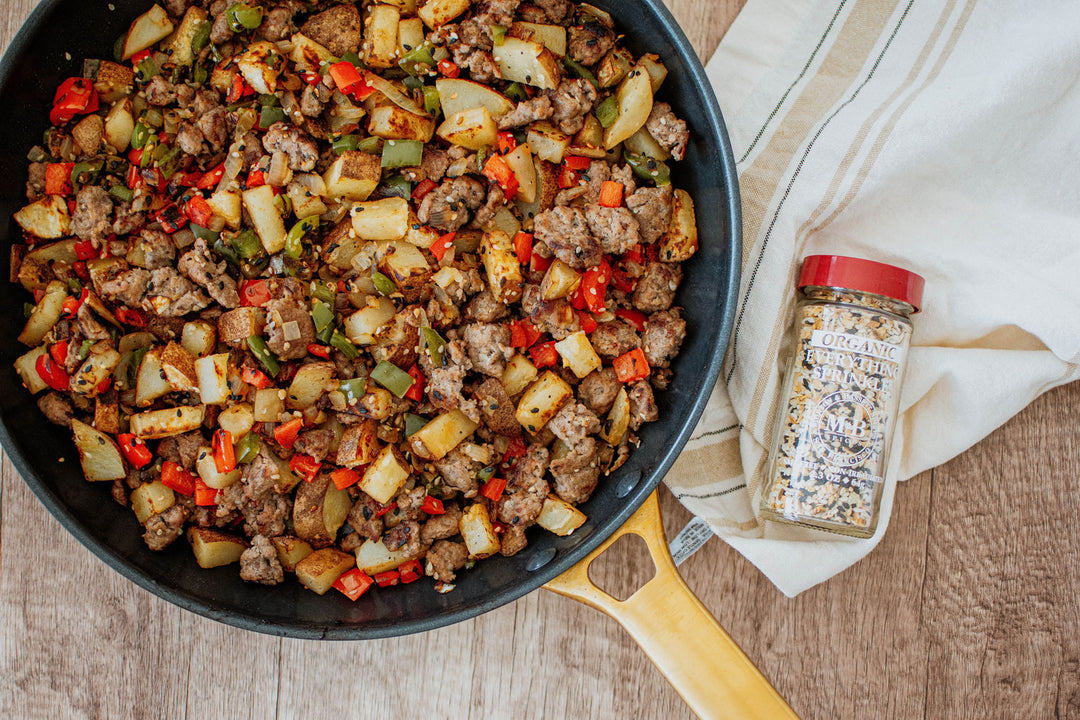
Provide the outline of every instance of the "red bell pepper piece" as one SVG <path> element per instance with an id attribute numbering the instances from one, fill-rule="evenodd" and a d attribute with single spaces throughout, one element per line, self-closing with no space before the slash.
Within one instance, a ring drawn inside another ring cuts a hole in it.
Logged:
<path id="1" fill-rule="evenodd" d="M 583 310 L 577 310 L 576 313 L 579 319 L 579 323 L 583 332 L 590 334 L 597 328 L 598 324 L 592 314 Z"/>
<path id="2" fill-rule="evenodd" d="M 187 216 L 173 203 L 169 203 L 156 213 L 155 218 L 161 225 L 164 232 L 171 234 L 177 231 L 186 225 L 188 221 Z"/>
<path id="3" fill-rule="evenodd" d="M 643 313 L 635 309 L 617 308 L 613 313 L 618 317 L 628 322 L 635 327 L 638 332 L 643 332 L 645 328 L 645 323 L 648 317 Z"/>
<path id="4" fill-rule="evenodd" d="M 196 476 L 194 479 L 195 486 L 194 491 L 195 504 L 199 506 L 211 506 L 217 504 L 218 495 L 220 491 L 217 489 L 208 487 L 201 478 Z"/>
<path id="5" fill-rule="evenodd" d="M 397 569 L 402 584 L 408 584 L 422 577 L 423 572 L 418 559 L 412 559 L 400 565 Z"/>
<path id="6" fill-rule="evenodd" d="M 519 185 L 517 178 L 502 156 L 496 154 L 491 156 L 487 161 L 483 169 L 483 174 L 487 177 L 501 186 L 507 198 L 511 198 L 517 193 Z"/>
<path id="7" fill-rule="evenodd" d="M 337 578 L 331 586 L 338 590 L 351 600 L 355 601 L 360 597 L 374 584 L 374 580 L 357 568 L 353 568 Z"/>
<path id="8" fill-rule="evenodd" d="M 233 104 L 237 102 L 242 98 L 246 96 L 255 94 L 254 89 L 246 82 L 241 74 L 237 74 L 233 78 L 231 86 L 226 97 L 227 104 Z"/>
<path id="9" fill-rule="evenodd" d="M 510 438 L 502 460 L 503 463 L 515 458 L 525 455 L 527 451 L 527 445 L 525 441 L 522 437 L 519 436 Z"/>
<path id="10" fill-rule="evenodd" d="M 361 477 L 359 473 L 349 468 L 340 468 L 335 470 L 331 474 L 331 479 L 338 490 L 343 490 L 357 483 Z"/>
<path id="11" fill-rule="evenodd" d="M 81 291 L 79 297 L 68 297 L 63 301 L 62 308 L 62 316 L 67 317 L 75 317 L 81 306 L 88 296 L 88 289 L 84 287 Z"/>
<path id="12" fill-rule="evenodd" d="M 321 83 L 321 77 L 318 73 L 307 71 L 299 73 L 303 82 L 308 85 L 314 87 Z"/>
<path id="13" fill-rule="evenodd" d="M 317 460 L 308 454 L 298 453 L 292 456 L 289 465 L 290 469 L 298 476 L 306 482 L 312 482 L 322 466 L 322 462 Z"/>
<path id="14" fill-rule="evenodd" d="M 137 67 L 142 61 L 150 57 L 151 53 L 149 49 L 144 49 L 134 54 L 130 59 L 130 61 L 133 67 Z"/>
<path id="15" fill-rule="evenodd" d="M 511 346 L 517 348 L 527 348 L 532 346 L 539 338 L 541 334 L 539 330 L 529 321 L 524 319 L 510 323 L 511 335 Z"/>
<path id="16" fill-rule="evenodd" d="M 624 189 L 622 184 L 616 181 L 603 181 L 600 189 L 598 203 L 602 206 L 612 208 L 621 207 Z"/>
<path id="17" fill-rule="evenodd" d="M 63 365 L 53 361 L 49 353 L 44 353 L 38 357 L 35 367 L 40 378 L 51 388 L 58 391 L 68 391 L 70 383 L 70 378 L 64 369 Z"/>
<path id="18" fill-rule="evenodd" d="M 266 184 L 264 172 L 258 168 L 254 168 L 249 172 L 246 183 L 246 188 L 255 188 Z"/>
<path id="19" fill-rule="evenodd" d="M 195 187 L 199 189 L 210 189 L 217 186 L 224 175 L 224 163 L 221 164 L 203 174 L 196 183 Z"/>
<path id="20" fill-rule="evenodd" d="M 529 268 L 531 272 L 545 272 L 554 261 L 554 257 L 543 257 L 533 251 L 530 259 Z"/>
<path id="21" fill-rule="evenodd" d="M 68 78 L 58 88 L 54 97 L 53 107 L 50 113 L 50 122 L 55 125 L 72 120 L 78 114 L 94 112 L 99 108 L 99 100 L 92 83 L 88 78 Z"/>
<path id="22" fill-rule="evenodd" d="M 261 389 L 267 388 L 271 385 L 271 381 L 267 375 L 261 371 L 248 365 L 243 365 L 241 371 L 241 377 L 242 381 Z"/>
<path id="23" fill-rule="evenodd" d="M 413 200 L 419 201 L 438 185 L 438 184 L 429 178 L 425 178 L 418 183 L 411 196 Z"/>
<path id="24" fill-rule="evenodd" d="M 349 94 L 360 85 L 365 83 L 359 69 L 350 62 L 346 61 L 340 61 L 329 66 L 328 71 L 338 90 L 347 95 Z"/>
<path id="25" fill-rule="evenodd" d="M 386 505 L 382 506 L 375 512 L 374 517 L 378 518 L 398 508 L 396 501 L 394 501 Z"/>
<path id="26" fill-rule="evenodd" d="M 577 186 L 579 179 L 578 173 L 569 167 L 564 166 L 560 168 L 557 180 L 558 187 L 561 189 L 568 189 Z"/>
<path id="27" fill-rule="evenodd" d="M 502 478 L 492 477 L 481 487 L 480 494 L 493 502 L 497 502 L 500 498 L 506 486 L 506 480 Z"/>
<path id="28" fill-rule="evenodd" d="M 315 343 L 310 343 L 305 347 L 308 353 L 324 359 L 329 359 L 330 355 L 330 349 L 326 346 Z"/>
<path id="29" fill-rule="evenodd" d="M 144 148 L 140 148 L 136 149 L 133 149 L 129 151 L 127 155 L 129 162 L 133 165 L 140 165 L 144 152 Z"/>
<path id="30" fill-rule="evenodd" d="M 497 146 L 499 153 L 504 155 L 513 151 L 517 145 L 517 141 L 512 132 L 508 131 L 504 131 L 497 134 Z"/>
<path id="31" fill-rule="evenodd" d="M 190 188 L 196 187 L 203 174 L 197 171 L 187 171 L 185 172 L 179 172 L 175 174 L 172 180 L 173 183 L 181 187 Z"/>
<path id="32" fill-rule="evenodd" d="M 115 316 L 123 323 L 135 327 L 143 328 L 147 326 L 147 320 L 144 314 L 141 310 L 120 306 L 114 312 Z"/>
<path id="33" fill-rule="evenodd" d="M 438 61 L 437 66 L 439 73 L 448 78 L 457 78 L 460 73 L 460 67 L 451 61 L 446 59 L 442 60 Z"/>
<path id="34" fill-rule="evenodd" d="M 534 366 L 538 368 L 549 367 L 555 365 L 558 359 L 558 355 L 554 341 L 548 341 L 530 349 L 529 353 L 532 358 Z"/>
<path id="35" fill-rule="evenodd" d="M 71 174 L 74 167 L 74 162 L 68 163 L 51 163 L 46 166 L 45 183 L 45 193 L 49 195 L 66 195 L 72 193 L 73 189 L 71 181 Z"/>
<path id="36" fill-rule="evenodd" d="M 258 280 L 251 280 L 241 283 L 240 290 L 241 304 L 245 306 L 262 306 L 269 302 L 272 298 L 268 281 L 264 279 Z"/>
<path id="37" fill-rule="evenodd" d="M 590 158 L 582 156 L 576 156 L 570 155 L 563 158 L 563 166 L 572 170 L 579 171 L 588 169 L 592 161 Z"/>
<path id="38" fill-rule="evenodd" d="M 398 570 L 388 570 L 375 574 L 373 577 L 374 581 L 381 587 L 387 587 L 396 585 L 399 583 L 400 577 Z"/>
<path id="39" fill-rule="evenodd" d="M 412 400 L 416 402 L 422 402 L 425 383 L 426 379 L 418 365 L 414 364 L 408 371 L 409 375 L 414 378 L 414 382 L 405 393 L 404 397 Z"/>
<path id="40" fill-rule="evenodd" d="M 581 283 L 573 295 L 581 299 L 577 302 L 583 303 L 584 307 L 580 307 L 575 301 L 575 297 L 571 297 L 571 304 L 578 309 L 586 308 L 595 313 L 599 314 L 605 312 L 605 294 L 612 275 L 611 269 L 605 259 L 600 265 L 587 269 L 583 275 Z"/>
<path id="41" fill-rule="evenodd" d="M 200 195 L 193 195 L 187 203 L 185 210 L 188 218 L 195 224 L 205 228 L 209 226 L 213 217 L 213 209 L 206 200 Z"/>
<path id="42" fill-rule="evenodd" d="M 67 355 L 69 350 L 69 341 L 64 340 L 53 344 L 49 348 L 49 354 L 55 362 L 61 365 L 65 364 Z"/>
<path id="43" fill-rule="evenodd" d="M 299 432 L 303 425 L 303 418 L 295 418 L 287 422 L 277 425 L 273 432 L 275 441 L 283 447 L 291 448 L 294 443 Z"/>
<path id="44" fill-rule="evenodd" d="M 75 241 L 74 248 L 76 256 L 79 260 L 84 260 L 98 258 L 99 252 L 90 240 Z"/>
<path id="45" fill-rule="evenodd" d="M 626 383 L 643 379 L 649 375 L 650 369 L 642 349 L 637 348 L 616 358 L 613 362 L 613 367 L 620 382 Z"/>
<path id="46" fill-rule="evenodd" d="M 72 268 L 75 272 L 79 279 L 85 282 L 90 280 L 89 272 L 85 261 L 77 260 L 72 264 Z"/>
<path id="47" fill-rule="evenodd" d="M 112 378 L 106 378 L 97 385 L 95 389 L 96 394 L 101 394 L 107 392 L 110 387 L 112 383 Z"/>
<path id="48" fill-rule="evenodd" d="M 131 433 L 122 433 L 117 436 L 121 451 L 128 462 L 137 468 L 142 468 L 149 464 L 153 459 L 153 455 L 142 439 Z"/>
<path id="49" fill-rule="evenodd" d="M 213 456 L 216 468 L 219 473 L 225 473 L 230 472 L 236 468 L 236 464 L 233 440 L 231 432 L 224 429 L 218 429 L 213 433 L 212 444 Z"/>
<path id="50" fill-rule="evenodd" d="M 421 510 L 430 515 L 440 515 L 446 512 L 442 501 L 427 494 L 421 504 Z"/>
<path id="51" fill-rule="evenodd" d="M 632 293 L 636 286 L 637 280 L 633 277 L 624 269 L 620 267 L 615 267 L 612 271 L 612 284 L 619 290 L 625 293 Z"/>
<path id="52" fill-rule="evenodd" d="M 189 496 L 194 495 L 196 490 L 196 476 L 185 469 L 177 463 L 170 461 L 165 461 L 162 468 L 161 481 L 164 485 L 176 491 Z"/>
<path id="53" fill-rule="evenodd" d="M 138 163 L 133 163 L 128 169 L 126 173 L 126 184 L 128 188 L 134 190 L 140 187 L 143 183 L 142 177 Z"/>
<path id="54" fill-rule="evenodd" d="M 439 237 L 432 245 L 429 249 L 436 258 L 441 261 L 446 252 L 453 246 L 453 242 L 456 236 L 456 232 L 449 232 Z"/>
<path id="55" fill-rule="evenodd" d="M 513 241 L 514 250 L 519 263 L 526 264 L 530 262 L 532 255 L 533 235 L 526 232 L 520 231 L 515 234 Z"/>

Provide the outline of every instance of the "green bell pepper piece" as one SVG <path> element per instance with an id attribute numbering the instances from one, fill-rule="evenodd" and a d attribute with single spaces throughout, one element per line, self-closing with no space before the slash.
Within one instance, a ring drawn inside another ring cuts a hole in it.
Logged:
<path id="1" fill-rule="evenodd" d="M 372 271 L 371 277 L 376 289 L 384 296 L 389 296 L 397 290 L 396 284 L 386 275 L 378 271 Z"/>
<path id="2" fill-rule="evenodd" d="M 636 175 L 646 180 L 654 180 L 657 186 L 670 184 L 670 168 L 664 163 L 647 156 L 629 152 L 624 150 L 623 157 Z"/>
<path id="3" fill-rule="evenodd" d="M 336 349 L 344 354 L 350 360 L 359 357 L 359 352 L 353 344 L 341 332 L 334 330 L 330 338 L 329 344 Z"/>
<path id="4" fill-rule="evenodd" d="M 389 362 L 381 360 L 371 372 L 370 378 L 382 386 L 401 399 L 414 383 L 414 378 L 406 372 Z"/>
<path id="5" fill-rule="evenodd" d="M 241 33 L 247 30 L 253 30 L 257 28 L 261 25 L 263 17 L 263 11 L 261 7 L 251 7 L 243 3 L 234 3 L 227 8 L 226 13 L 229 26 L 234 32 Z"/>
<path id="6" fill-rule="evenodd" d="M 256 358 L 271 377 L 276 377 L 280 370 L 280 366 L 278 360 L 269 349 L 265 341 L 261 336 L 253 335 L 247 339 L 248 347 Z"/>
<path id="7" fill-rule="evenodd" d="M 234 443 L 234 452 L 236 464 L 246 464 L 251 462 L 258 456 L 260 447 L 260 438 L 255 432 L 249 432 Z"/>
<path id="8" fill-rule="evenodd" d="M 388 140 L 383 143 L 381 165 L 384 168 L 416 167 L 420 165 L 423 151 L 423 143 L 415 140 Z"/>

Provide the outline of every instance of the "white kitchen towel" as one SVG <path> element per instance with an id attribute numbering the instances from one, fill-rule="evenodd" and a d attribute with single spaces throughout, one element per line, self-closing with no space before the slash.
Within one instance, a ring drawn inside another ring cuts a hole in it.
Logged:
<path id="1" fill-rule="evenodd" d="M 703 419 L 667 482 L 679 499 L 791 597 L 852 565 L 875 546 L 887 528 L 896 483 L 948 460 L 982 439 L 1044 391 L 1080 377 L 1080 51 L 1080 4 L 1047 0 L 749 0 L 707 67 L 728 124 L 739 170 L 744 230 L 742 276 L 733 335 L 721 377 Z M 922 313 L 917 315 L 897 434 L 876 535 L 870 540 L 853 540 L 759 521 L 756 509 L 777 405 L 783 362 L 781 340 L 790 323 L 801 258 L 820 253 L 852 255 L 900 265 L 927 278 Z"/>

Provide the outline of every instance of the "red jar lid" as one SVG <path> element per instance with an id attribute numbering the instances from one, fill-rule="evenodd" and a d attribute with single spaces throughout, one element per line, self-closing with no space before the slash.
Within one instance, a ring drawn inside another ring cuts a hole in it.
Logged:
<path id="1" fill-rule="evenodd" d="M 842 288 L 880 295 L 904 302 L 912 306 L 916 312 L 920 309 L 925 281 L 923 277 L 913 272 L 894 266 L 865 259 L 834 255 L 812 255 L 804 259 L 798 283 L 800 289 L 807 286 Z"/>

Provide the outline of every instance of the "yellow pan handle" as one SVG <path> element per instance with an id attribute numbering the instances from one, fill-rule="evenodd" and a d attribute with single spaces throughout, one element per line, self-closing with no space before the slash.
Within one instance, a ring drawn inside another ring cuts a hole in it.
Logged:
<path id="1" fill-rule="evenodd" d="M 546 589 L 582 602 L 603 612 L 619 622 L 631 635 L 695 713 L 704 719 L 750 719 L 773 720 L 798 717 L 783 699 L 684 583 L 669 552 L 662 524 L 657 496 L 655 491 L 625 524 L 587 557 L 545 585 Z M 628 533 L 638 535 L 646 542 L 656 567 L 656 575 L 625 601 L 619 601 L 596 587 L 588 577 L 588 566 L 620 537 Z"/>

